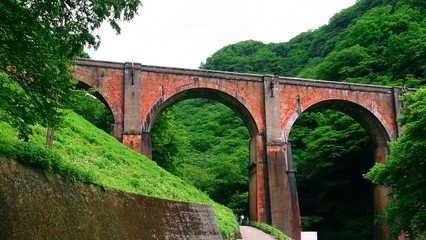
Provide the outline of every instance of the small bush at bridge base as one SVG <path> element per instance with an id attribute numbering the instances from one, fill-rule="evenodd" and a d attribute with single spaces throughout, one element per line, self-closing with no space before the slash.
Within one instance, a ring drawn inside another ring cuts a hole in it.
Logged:
<path id="1" fill-rule="evenodd" d="M 256 222 L 250 221 L 249 224 L 249 226 L 251 226 L 263 231 L 264 232 L 272 235 L 276 237 L 277 237 L 278 240 L 291 240 L 291 238 L 287 236 L 280 230 L 270 225 L 263 223 Z"/>

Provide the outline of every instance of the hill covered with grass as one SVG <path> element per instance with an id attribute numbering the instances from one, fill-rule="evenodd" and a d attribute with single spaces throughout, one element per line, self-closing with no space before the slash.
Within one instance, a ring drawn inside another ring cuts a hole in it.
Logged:
<path id="1" fill-rule="evenodd" d="M 38 126 L 33 127 L 29 142 L 18 141 L 18 131 L 0 119 L 0 155 L 4 155 L 34 166 L 53 172 L 57 172 L 73 182 L 79 180 L 93 183 L 107 189 L 109 188 L 154 197 L 166 199 L 210 205 L 212 207 L 222 235 L 227 238 L 238 229 L 238 225 L 231 210 L 213 201 L 204 193 L 198 190 L 189 183 L 173 175 L 161 168 L 154 162 L 131 150 L 103 131 L 97 128 L 76 113 L 70 111 L 65 113 L 63 120 L 55 133 L 55 140 L 52 150 L 45 149 L 46 128 Z"/>

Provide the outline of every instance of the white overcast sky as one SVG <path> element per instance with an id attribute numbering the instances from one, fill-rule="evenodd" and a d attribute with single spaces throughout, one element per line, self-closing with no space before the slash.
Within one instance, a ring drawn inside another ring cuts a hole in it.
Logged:
<path id="1" fill-rule="evenodd" d="M 119 62 L 136 62 L 149 65 L 197 69 L 201 62 L 218 50 L 227 45 L 250 39 L 266 43 L 275 42 L 286 42 L 300 33 L 315 29 L 326 24 L 332 16 L 343 9 L 355 4 L 356 0 L 142 0 L 143 4 L 139 11 L 139 15 L 130 22 L 121 23 L 121 35 L 116 35 L 114 31 L 106 24 L 100 29 L 101 45 L 95 52 L 92 48 L 87 50 L 92 59 Z"/>

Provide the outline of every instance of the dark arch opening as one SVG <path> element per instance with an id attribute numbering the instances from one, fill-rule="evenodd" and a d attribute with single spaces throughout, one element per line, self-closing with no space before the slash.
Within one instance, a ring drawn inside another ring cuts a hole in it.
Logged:
<path id="1" fill-rule="evenodd" d="M 375 197 L 375 186 L 361 176 L 374 165 L 378 158 L 378 152 L 388 151 L 386 144 L 390 139 L 385 129 L 376 116 L 362 106 L 348 101 L 338 100 L 327 100 L 313 105 L 304 111 L 293 125 L 289 137 L 289 141 L 292 145 L 293 151 L 293 156 L 298 172 L 298 190 L 303 229 L 310 231 L 318 231 L 319 239 L 326 240 L 333 239 L 381 239 L 379 227 L 375 225 L 375 216 L 377 212 L 378 203 Z"/>
<path id="2" fill-rule="evenodd" d="M 72 110 L 82 116 L 97 127 L 112 135 L 113 133 L 113 125 L 115 122 L 115 117 L 108 103 L 102 95 L 97 91 L 92 91 L 93 88 L 83 82 L 78 82 L 76 89 L 86 90 L 84 92 L 76 93 L 76 97 L 75 102 L 72 107 Z"/>

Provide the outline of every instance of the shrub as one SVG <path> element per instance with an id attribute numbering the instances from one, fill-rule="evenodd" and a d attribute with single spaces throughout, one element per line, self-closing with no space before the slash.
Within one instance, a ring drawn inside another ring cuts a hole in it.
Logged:
<path id="1" fill-rule="evenodd" d="M 26 164 L 33 166 L 50 171 L 53 170 L 54 166 L 57 166 L 60 160 L 60 156 L 56 155 L 47 149 L 39 146 L 31 142 L 19 142 L 14 145 L 15 152 L 13 153 L 13 157 L 17 160 Z"/>
<path id="2" fill-rule="evenodd" d="M 291 238 L 287 236 L 280 230 L 274 227 L 264 223 L 262 223 L 250 221 L 249 224 L 251 226 L 263 231 L 264 232 L 272 235 L 278 238 L 278 240 L 291 240 Z"/>

